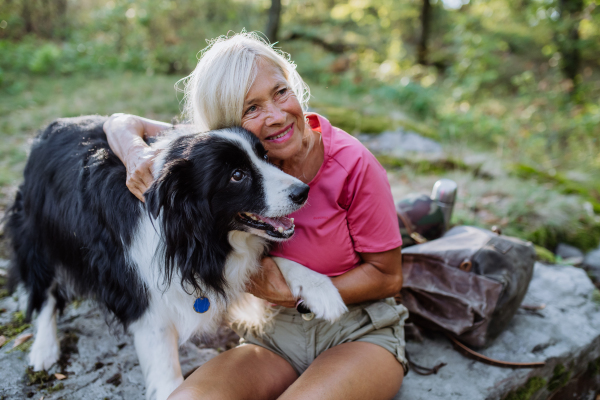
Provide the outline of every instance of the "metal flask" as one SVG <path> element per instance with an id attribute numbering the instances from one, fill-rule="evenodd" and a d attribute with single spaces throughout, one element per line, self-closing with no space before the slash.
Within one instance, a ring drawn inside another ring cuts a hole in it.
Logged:
<path id="1" fill-rule="evenodd" d="M 441 209 L 444 216 L 444 231 L 448 230 L 450 226 L 450 221 L 457 194 L 457 185 L 455 181 L 448 179 L 439 179 L 434 185 L 430 198 L 438 204 Z"/>

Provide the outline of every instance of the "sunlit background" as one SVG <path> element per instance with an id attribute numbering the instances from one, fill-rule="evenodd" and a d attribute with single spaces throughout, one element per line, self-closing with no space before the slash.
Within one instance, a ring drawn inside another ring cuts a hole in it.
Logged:
<path id="1" fill-rule="evenodd" d="M 0 194 L 2 208 L 9 202 L 22 175 L 28 146 L 36 131 L 55 118 L 94 113 L 126 112 L 168 121 L 179 114 L 181 97 L 172 86 L 194 68 L 198 53 L 210 38 L 244 29 L 261 31 L 291 56 L 314 93 L 310 107 L 353 135 L 378 134 L 385 131 L 411 131 L 442 144 L 445 154 L 437 159 L 379 155 L 388 172 L 396 198 L 408 191 L 427 191 L 434 180 L 445 175 L 459 181 L 460 191 L 454 222 L 487 226 L 494 224 L 551 250 L 561 241 L 589 250 L 600 241 L 600 9 L 592 0 L 354 0 L 347 2 L 332 0 L 257 1 L 235 0 L 154 0 L 136 1 L 0 0 Z"/>

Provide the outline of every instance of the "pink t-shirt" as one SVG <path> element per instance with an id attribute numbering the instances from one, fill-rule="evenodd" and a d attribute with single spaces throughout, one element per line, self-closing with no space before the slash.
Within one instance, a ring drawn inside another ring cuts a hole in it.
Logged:
<path id="1" fill-rule="evenodd" d="M 289 241 L 278 244 L 271 252 L 272 256 L 283 257 L 297 262 L 317 272 L 330 276 L 336 276 L 344 273 L 360 264 L 361 260 L 357 252 L 370 253 L 382 252 L 399 247 L 402 243 L 399 227 L 390 187 L 385 170 L 371 153 L 356 139 L 340 129 L 332 127 L 328 120 L 317 114 L 306 114 L 311 128 L 321 132 L 324 149 L 324 162 L 314 179 L 309 183 L 310 189 L 307 205 L 290 216 L 295 218 L 295 234 Z"/>

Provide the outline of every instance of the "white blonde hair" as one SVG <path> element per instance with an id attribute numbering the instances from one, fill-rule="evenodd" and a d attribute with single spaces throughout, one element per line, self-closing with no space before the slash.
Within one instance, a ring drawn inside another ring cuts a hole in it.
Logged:
<path id="1" fill-rule="evenodd" d="M 280 69 L 298 99 L 303 111 L 306 111 L 310 93 L 308 85 L 302 80 L 288 54 L 276 49 L 255 32 L 242 32 L 229 36 L 221 36 L 210 41 L 208 45 L 201 53 L 198 64 L 191 74 L 176 84 L 184 82 L 184 117 L 201 131 L 205 131 L 241 125 L 245 97 L 253 83 L 258 71 L 257 66 L 260 61 L 267 61 Z"/>

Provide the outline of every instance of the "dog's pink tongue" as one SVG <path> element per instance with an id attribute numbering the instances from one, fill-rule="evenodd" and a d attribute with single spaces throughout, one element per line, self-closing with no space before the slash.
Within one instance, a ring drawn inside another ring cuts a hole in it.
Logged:
<path id="1" fill-rule="evenodd" d="M 263 220 L 275 228 L 276 231 L 279 227 L 281 227 L 285 230 L 287 230 L 291 228 L 293 224 L 290 218 L 285 217 L 271 218 L 266 217 L 262 217 Z"/>

